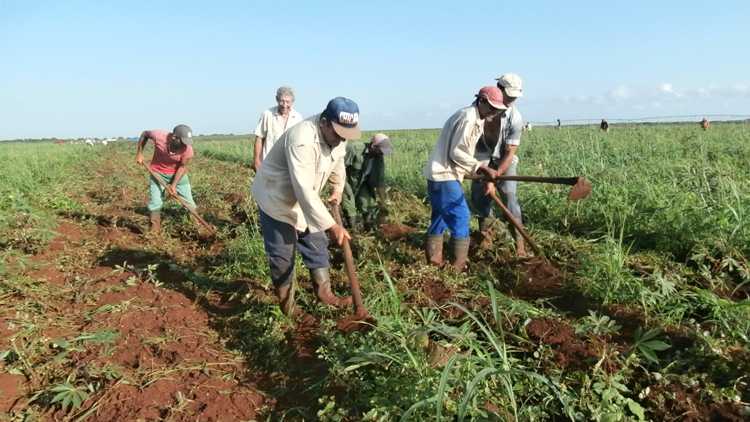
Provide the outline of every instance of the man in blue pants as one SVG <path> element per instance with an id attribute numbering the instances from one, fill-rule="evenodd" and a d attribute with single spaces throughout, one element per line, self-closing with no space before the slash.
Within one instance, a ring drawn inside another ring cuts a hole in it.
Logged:
<path id="1" fill-rule="evenodd" d="M 428 262 L 439 266 L 443 265 L 443 235 L 446 230 L 450 230 L 452 236 L 453 266 L 458 271 L 465 269 L 468 258 L 470 212 L 464 194 L 461 183 L 467 174 L 483 173 L 490 177 L 495 177 L 496 171 L 475 159 L 474 154 L 477 143 L 483 132 L 485 119 L 491 119 L 507 107 L 503 104 L 503 92 L 496 86 L 484 86 L 478 93 L 475 100 L 470 106 L 460 109 L 449 118 L 443 128 L 423 172 L 428 181 L 428 194 L 432 209 L 431 224 L 427 233 L 425 251 Z"/>

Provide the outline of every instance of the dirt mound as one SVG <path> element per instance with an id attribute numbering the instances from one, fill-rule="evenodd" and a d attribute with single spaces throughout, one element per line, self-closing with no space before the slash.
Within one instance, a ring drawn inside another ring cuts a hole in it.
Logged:
<path id="1" fill-rule="evenodd" d="M 265 403 L 265 398 L 254 390 L 234 385 L 228 382 L 214 379 L 198 374 L 193 373 L 186 376 L 172 377 L 158 380 L 143 388 L 124 384 L 117 385 L 112 389 L 91 420 L 98 421 L 138 420 L 209 421 L 252 420 L 257 416 L 257 410 Z"/>
<path id="2" fill-rule="evenodd" d="M 389 240 L 398 240 L 408 236 L 409 235 L 417 232 L 416 228 L 405 225 L 392 223 L 380 224 L 380 233 L 384 239 Z"/>
<path id="3" fill-rule="evenodd" d="M 25 380 L 25 376 L 5 373 L 0 373 L 0 412 L 9 412 L 14 406 L 24 395 L 22 385 Z"/>
<path id="4" fill-rule="evenodd" d="M 576 336 L 575 331 L 568 323 L 547 318 L 538 318 L 530 321 L 526 327 L 526 331 L 530 339 L 552 346 L 555 352 L 556 363 L 563 368 L 573 367 L 576 368 L 589 368 L 594 364 L 598 355 L 598 348 L 589 342 L 584 341 Z"/>
<path id="5" fill-rule="evenodd" d="M 440 305 L 447 303 L 452 299 L 455 293 L 452 289 L 445 285 L 442 281 L 435 279 L 428 279 L 423 282 L 421 286 L 421 292 L 427 299 L 435 304 Z"/>
<path id="6" fill-rule="evenodd" d="M 565 280 L 564 273 L 545 259 L 537 257 L 532 258 L 520 260 L 518 266 L 518 271 L 520 278 L 518 285 L 512 289 L 511 294 L 520 298 L 529 299 L 546 298 L 562 295 Z"/>
<path id="7" fill-rule="evenodd" d="M 653 420 L 674 420 L 674 415 L 680 415 L 680 421 L 694 422 L 715 421 L 738 422 L 747 420 L 740 405 L 732 402 L 712 403 L 707 401 L 706 397 L 702 397 L 701 386 L 689 387 L 676 383 L 665 385 L 658 384 L 648 387 L 651 391 L 645 400 L 654 416 Z"/>

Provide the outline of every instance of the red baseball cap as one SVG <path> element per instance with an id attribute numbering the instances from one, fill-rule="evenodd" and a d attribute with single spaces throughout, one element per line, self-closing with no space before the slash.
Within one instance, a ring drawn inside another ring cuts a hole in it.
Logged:
<path id="1" fill-rule="evenodd" d="M 486 99 L 489 104 L 494 108 L 500 110 L 506 110 L 507 108 L 504 103 L 503 93 L 502 93 L 501 89 L 496 86 L 483 86 L 479 91 L 476 97 Z"/>

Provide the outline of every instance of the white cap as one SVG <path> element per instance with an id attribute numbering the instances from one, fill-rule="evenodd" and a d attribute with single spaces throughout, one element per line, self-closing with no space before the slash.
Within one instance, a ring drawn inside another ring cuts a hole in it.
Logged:
<path id="1" fill-rule="evenodd" d="M 520 76 L 516 74 L 512 73 L 502 74 L 499 78 L 495 78 L 498 82 L 498 86 L 503 88 L 506 95 L 510 97 L 518 98 L 523 96 L 522 80 Z"/>
<path id="2" fill-rule="evenodd" d="M 372 147 L 377 148 L 385 155 L 387 155 L 391 153 L 393 149 L 390 140 L 388 136 L 382 133 L 378 133 L 371 138 L 371 143 Z"/>

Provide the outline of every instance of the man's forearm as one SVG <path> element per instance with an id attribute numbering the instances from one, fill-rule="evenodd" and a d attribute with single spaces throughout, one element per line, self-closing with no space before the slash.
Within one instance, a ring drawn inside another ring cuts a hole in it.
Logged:
<path id="1" fill-rule="evenodd" d="M 506 154 L 503 158 L 503 159 L 500 163 L 497 170 L 498 175 L 503 175 L 508 169 L 511 165 L 513 160 L 514 154 Z"/>
<path id="2" fill-rule="evenodd" d="M 138 141 L 137 144 L 137 154 L 141 154 L 145 145 L 148 140 L 148 135 L 147 137 L 146 132 L 143 132 L 140 136 Z"/>
<path id="3" fill-rule="evenodd" d="M 266 139 L 261 137 L 257 136 L 255 138 L 254 151 L 253 160 L 254 162 L 258 162 L 262 161 L 261 155 L 262 153 L 263 144 L 265 140 Z"/>
<path id="4" fill-rule="evenodd" d="M 171 183 L 172 185 L 177 186 L 180 180 L 183 176 L 183 175 L 187 173 L 187 166 L 183 165 L 180 165 L 177 170 L 175 174 Z"/>

